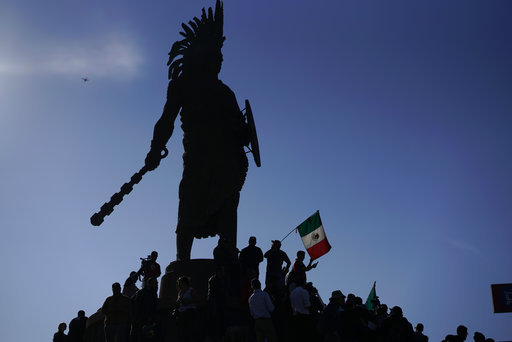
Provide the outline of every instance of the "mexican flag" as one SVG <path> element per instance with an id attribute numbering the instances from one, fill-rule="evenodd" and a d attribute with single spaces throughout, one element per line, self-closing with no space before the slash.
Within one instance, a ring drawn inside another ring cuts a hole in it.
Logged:
<path id="1" fill-rule="evenodd" d="M 366 301 L 365 305 L 367 309 L 367 310 L 372 311 L 375 309 L 375 304 L 374 300 L 377 298 L 375 285 L 376 287 L 376 282 L 374 282 L 373 286 Z"/>
<path id="2" fill-rule="evenodd" d="M 300 235 L 306 249 L 311 259 L 314 260 L 327 253 L 331 248 L 326 237 L 322 223 L 320 218 L 319 211 L 311 216 L 305 221 L 296 228 Z"/>

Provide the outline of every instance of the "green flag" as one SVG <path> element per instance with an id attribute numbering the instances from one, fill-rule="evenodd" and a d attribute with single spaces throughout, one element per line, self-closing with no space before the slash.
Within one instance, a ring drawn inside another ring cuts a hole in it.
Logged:
<path id="1" fill-rule="evenodd" d="M 365 305 L 367 309 L 367 310 L 372 311 L 375 309 L 375 304 L 374 300 L 377 298 L 376 291 L 376 282 L 374 282 L 374 283 L 367 299 Z"/>

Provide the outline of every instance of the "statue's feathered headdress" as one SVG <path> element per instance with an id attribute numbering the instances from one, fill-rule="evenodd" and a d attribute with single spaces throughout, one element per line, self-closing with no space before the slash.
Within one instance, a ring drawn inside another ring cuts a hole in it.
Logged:
<path id="1" fill-rule="evenodd" d="M 221 1 L 217 0 L 215 7 L 215 13 L 209 6 L 207 13 L 203 7 L 201 19 L 194 17 L 188 24 L 182 23 L 182 27 L 184 31 L 179 33 L 186 38 L 173 44 L 169 54 L 169 60 L 167 64 L 169 67 L 168 79 L 178 79 L 186 68 L 188 64 L 191 64 L 199 58 L 208 58 L 208 52 L 216 51 L 220 51 L 225 39 L 223 35 L 223 5 Z"/>

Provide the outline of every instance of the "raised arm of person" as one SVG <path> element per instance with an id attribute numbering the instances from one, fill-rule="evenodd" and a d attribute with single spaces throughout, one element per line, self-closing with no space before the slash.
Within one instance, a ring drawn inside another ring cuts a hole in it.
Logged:
<path id="1" fill-rule="evenodd" d="M 309 271 L 310 270 L 317 267 L 318 263 L 319 262 L 317 262 L 313 264 L 312 265 L 312 260 L 311 258 L 308 264 L 305 268 L 305 271 Z"/>
<path id="2" fill-rule="evenodd" d="M 174 127 L 174 122 L 180 110 L 181 104 L 179 100 L 179 90 L 177 84 L 172 81 L 169 84 L 167 95 L 167 100 L 164 107 L 162 115 L 155 125 L 154 130 L 153 137 L 150 150 L 145 159 L 145 164 L 149 171 L 151 171 L 157 168 L 162 158 L 162 151 L 164 150 L 165 146 L 172 135 Z"/>

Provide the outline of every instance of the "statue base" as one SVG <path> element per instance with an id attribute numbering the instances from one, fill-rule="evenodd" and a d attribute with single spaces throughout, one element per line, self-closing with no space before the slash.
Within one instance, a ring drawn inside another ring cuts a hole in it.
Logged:
<path id="1" fill-rule="evenodd" d="M 159 296 L 161 302 L 164 302 L 168 305 L 174 306 L 177 299 L 178 292 L 176 286 L 177 279 L 182 276 L 187 276 L 191 278 L 191 287 L 195 289 L 200 296 L 202 300 L 206 301 L 208 288 L 208 281 L 211 276 L 215 274 L 216 265 L 213 259 L 191 259 L 193 260 L 181 261 L 172 261 L 166 268 L 165 274 L 162 276 L 161 280 Z"/>

